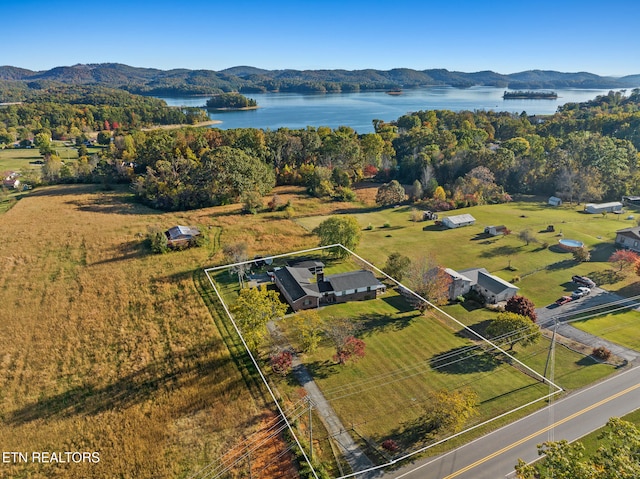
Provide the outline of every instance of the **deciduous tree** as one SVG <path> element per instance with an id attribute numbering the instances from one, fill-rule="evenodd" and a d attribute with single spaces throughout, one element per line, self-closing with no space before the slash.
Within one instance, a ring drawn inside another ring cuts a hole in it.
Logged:
<path id="1" fill-rule="evenodd" d="M 407 269 L 406 275 L 408 284 L 416 293 L 430 302 L 437 305 L 446 304 L 449 298 L 449 289 L 452 279 L 436 261 L 434 255 L 425 257 L 421 257 L 412 262 Z M 429 305 L 425 304 L 419 304 L 419 309 L 423 310 Z"/>
<path id="2" fill-rule="evenodd" d="M 516 468 L 516 477 L 520 479 L 635 479 L 640 477 L 640 431 L 635 424 L 617 418 L 611 418 L 598 438 L 602 444 L 591 458 L 584 457 L 584 447 L 581 442 L 570 443 L 565 440 L 554 442 L 545 442 L 538 446 L 538 454 L 546 456 L 544 460 L 529 465 L 519 458 Z"/>
<path id="3" fill-rule="evenodd" d="M 280 300 L 277 292 L 273 290 L 269 290 L 264 286 L 254 288 L 245 288 L 241 290 L 237 299 L 232 308 L 232 312 L 247 344 L 250 349 L 255 349 L 263 340 L 267 332 L 266 327 L 267 321 L 276 320 L 282 318 L 287 310 L 287 305 Z"/>
<path id="4" fill-rule="evenodd" d="M 300 343 L 304 352 L 310 353 L 315 351 L 322 337 L 323 331 L 323 323 L 317 311 L 315 310 L 305 310 L 300 312 L 296 313 L 295 318 L 296 327 Z"/>
<path id="5" fill-rule="evenodd" d="M 509 312 L 505 312 L 497 315 L 495 319 L 491 321 L 486 330 L 487 336 L 499 345 L 504 344 L 508 344 L 511 351 L 516 344 L 524 346 L 531 344 L 535 344 L 541 337 L 540 329 L 529 317 L 514 313 Z"/>
<path id="6" fill-rule="evenodd" d="M 406 270 L 410 266 L 411 262 L 410 258 L 401 254 L 397 252 L 394 252 L 389 255 L 383 269 L 384 272 L 393 278 L 398 281 L 402 281 Z"/>
<path id="7" fill-rule="evenodd" d="M 640 255 L 634 251 L 628 250 L 617 250 L 609 257 L 608 261 L 612 263 L 618 267 L 618 271 L 622 271 L 623 269 L 632 267 L 640 261 Z"/>
<path id="8" fill-rule="evenodd" d="M 277 374 L 284 376 L 290 371 L 292 364 L 293 360 L 293 356 L 291 352 L 287 351 L 282 351 L 278 353 L 271 356 L 270 361 L 271 367 L 273 371 Z"/>
<path id="9" fill-rule="evenodd" d="M 386 183 L 379 187 L 376 196 L 376 203 L 383 206 L 394 205 L 402 202 L 405 198 L 405 191 L 404 189 L 397 180 L 393 180 L 389 183 Z"/>
<path id="10" fill-rule="evenodd" d="M 353 336 L 347 336 L 342 343 L 336 345 L 336 353 L 333 357 L 333 360 L 339 364 L 345 364 L 349 361 L 357 362 L 357 361 L 365 356 L 365 345 L 364 341 Z"/>
<path id="11" fill-rule="evenodd" d="M 573 258 L 578 262 L 586 262 L 590 261 L 591 258 L 589 250 L 584 246 L 583 247 L 577 248 L 572 251 Z"/>
<path id="12" fill-rule="evenodd" d="M 360 239 L 360 227 L 356 218 L 350 215 L 343 215 L 341 216 L 333 216 L 319 224 L 312 232 L 320 237 L 320 246 L 326 246 L 334 244 L 340 244 L 353 251 L 359 243 Z M 337 257 L 345 257 L 350 254 L 342 248 L 336 248 L 335 253 Z"/>
<path id="13" fill-rule="evenodd" d="M 537 319 L 537 315 L 534 303 L 529 299 L 523 296 L 515 295 L 507 301 L 505 307 L 505 311 L 515 313 L 524 316 L 528 317 L 531 321 L 535 322 Z"/>
<path id="14" fill-rule="evenodd" d="M 455 391 L 440 390 L 430 393 L 426 401 L 427 406 L 425 407 L 424 418 L 427 428 L 427 432 L 434 434 L 439 434 L 460 431 L 469 418 L 477 414 L 478 395 L 470 389 L 460 389 Z"/>

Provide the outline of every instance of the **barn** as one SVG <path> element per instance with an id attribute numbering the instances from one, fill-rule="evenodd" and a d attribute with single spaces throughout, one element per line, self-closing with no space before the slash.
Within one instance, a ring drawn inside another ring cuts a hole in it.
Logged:
<path id="1" fill-rule="evenodd" d="M 470 214 L 462 214 L 460 215 L 450 216 L 442 219 L 442 224 L 449 228 L 456 228 L 466 226 L 475 225 L 476 219 Z"/>

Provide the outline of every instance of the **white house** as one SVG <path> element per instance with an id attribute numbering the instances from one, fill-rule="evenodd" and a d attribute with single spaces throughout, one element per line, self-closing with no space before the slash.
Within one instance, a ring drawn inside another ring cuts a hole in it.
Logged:
<path id="1" fill-rule="evenodd" d="M 442 224 L 450 228 L 456 228 L 464 226 L 467 226 L 475 224 L 475 219 L 472 215 L 468 214 L 462 214 L 460 215 L 450 216 L 442 219 Z"/>
<path id="2" fill-rule="evenodd" d="M 562 202 L 561 198 L 555 196 L 551 196 L 548 200 L 548 204 L 552 206 L 559 206 L 563 203 Z"/>
<path id="3" fill-rule="evenodd" d="M 591 203 L 585 204 L 584 211 L 591 214 L 598 214 L 611 212 L 618 213 L 622 212 L 623 206 L 622 202 L 609 202 L 607 203 L 598 203 L 600 204 Z"/>
<path id="4" fill-rule="evenodd" d="M 472 284 L 472 288 L 482 296 L 488 304 L 495 304 L 502 301 L 506 301 L 517 294 L 519 288 L 508 282 L 496 276 L 492 275 L 484 268 L 470 268 L 459 272 L 459 274 L 469 279 Z"/>

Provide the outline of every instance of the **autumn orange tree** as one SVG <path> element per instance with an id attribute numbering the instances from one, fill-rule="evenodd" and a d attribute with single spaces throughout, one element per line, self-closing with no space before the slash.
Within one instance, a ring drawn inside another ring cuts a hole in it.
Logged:
<path id="1" fill-rule="evenodd" d="M 624 269 L 629 268 L 637 264 L 640 260 L 640 255 L 633 251 L 629 250 L 617 250 L 609 257 L 608 261 L 612 263 L 617 266 L 620 272 Z"/>

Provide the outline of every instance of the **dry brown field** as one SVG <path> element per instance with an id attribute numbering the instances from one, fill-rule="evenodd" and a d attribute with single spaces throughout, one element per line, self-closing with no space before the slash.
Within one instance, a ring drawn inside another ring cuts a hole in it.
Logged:
<path id="1" fill-rule="evenodd" d="M 270 414 L 270 403 L 253 389 L 233 355 L 198 289 L 198 276 L 202 268 L 222 263 L 221 245 L 245 240 L 252 255 L 284 252 L 316 245 L 317 240 L 280 212 L 255 216 L 240 215 L 238 205 L 179 213 L 161 213 L 135 203 L 126 188 L 105 192 L 92 185 L 72 185 L 36 189 L 0 217 L 0 450 L 30 453 L 41 451 L 99 452 L 99 463 L 67 464 L 0 462 L 0 477 L 63 478 L 160 478 L 189 477 L 260 429 Z M 200 225 L 210 234 L 208 246 L 152 256 L 143 243 L 149 227 L 167 228 L 176 224 Z M 333 206 L 320 207 L 293 188 L 279 190 L 282 201 L 292 200 L 296 214 L 328 213 Z"/>

